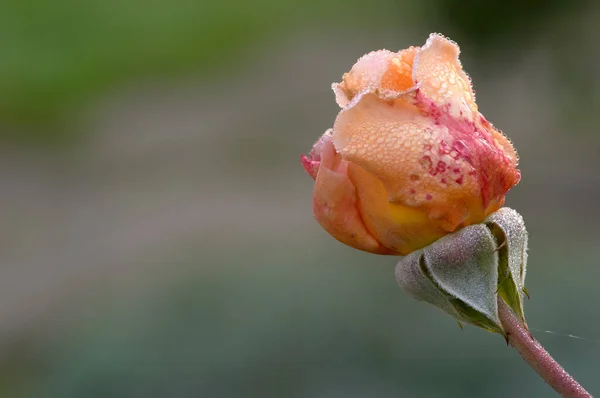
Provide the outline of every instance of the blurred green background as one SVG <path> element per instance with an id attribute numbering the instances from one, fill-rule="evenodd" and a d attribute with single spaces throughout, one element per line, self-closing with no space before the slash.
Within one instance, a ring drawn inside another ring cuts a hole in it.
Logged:
<path id="1" fill-rule="evenodd" d="M 0 397 L 315 397 L 545 397 L 554 394 L 498 336 L 468 326 L 462 331 L 450 317 L 400 291 L 394 279 L 394 258 L 368 255 L 344 246 L 323 232 L 311 216 L 312 181 L 300 167 L 299 158 L 333 121 L 338 109 L 330 89 L 362 54 L 381 47 L 395 50 L 424 43 L 430 31 L 443 33 L 461 44 L 463 65 L 473 79 L 481 111 L 513 140 L 521 156 L 522 181 L 509 195 L 506 203 L 524 215 L 530 234 L 527 316 L 531 328 L 600 339 L 598 244 L 600 216 L 599 52 L 600 6 L 590 1 L 491 1 L 429 0 L 417 2 L 378 0 L 241 1 L 4 0 L 0 6 L 0 274 Z M 533 331 L 550 352 L 593 393 L 600 394 L 600 342 L 585 341 Z"/>

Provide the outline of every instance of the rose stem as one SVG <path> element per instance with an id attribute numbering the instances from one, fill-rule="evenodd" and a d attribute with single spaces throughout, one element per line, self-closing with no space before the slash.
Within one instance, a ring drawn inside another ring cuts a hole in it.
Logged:
<path id="1" fill-rule="evenodd" d="M 505 330 L 508 334 L 507 341 L 531 367 L 559 394 L 565 398 L 592 398 L 592 395 L 587 392 L 575 379 L 564 370 L 529 332 L 522 324 L 505 302 L 498 296 L 498 308 L 500 320 Z"/>

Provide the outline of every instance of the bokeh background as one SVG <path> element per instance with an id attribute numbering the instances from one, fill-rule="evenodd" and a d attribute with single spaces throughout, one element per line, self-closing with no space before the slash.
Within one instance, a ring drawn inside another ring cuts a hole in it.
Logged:
<path id="1" fill-rule="evenodd" d="M 364 254 L 332 240 L 311 217 L 312 181 L 300 167 L 299 157 L 333 121 L 338 109 L 329 87 L 365 52 L 382 48 L 394 50 L 424 43 L 430 31 L 441 32 L 461 44 L 463 65 L 475 82 L 480 110 L 513 140 L 521 156 L 522 181 L 509 195 L 506 203 L 524 215 L 530 234 L 527 316 L 537 338 L 593 393 L 600 394 L 600 344 L 541 332 L 547 330 L 600 340 L 599 288 L 600 192 L 600 52 L 600 6 L 591 1 L 473 1 L 451 0 L 397 1 L 149 0 L 3 0 L 0 9 L 0 396 L 73 398 L 136 397 L 545 397 L 554 394 L 505 344 L 501 337 L 468 326 L 461 331 L 454 320 L 432 307 L 415 301 L 396 287 L 393 258 Z"/>

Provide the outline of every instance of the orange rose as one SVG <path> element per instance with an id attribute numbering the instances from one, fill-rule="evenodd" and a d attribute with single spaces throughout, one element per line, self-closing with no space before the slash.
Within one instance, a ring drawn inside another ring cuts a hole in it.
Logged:
<path id="1" fill-rule="evenodd" d="M 464 226 L 480 222 L 503 205 L 506 192 L 520 180 L 516 153 L 510 141 L 479 113 L 470 81 L 459 61 L 459 48 L 455 43 L 438 34 L 432 34 L 423 47 L 411 47 L 396 53 L 385 50 L 372 52 L 360 58 L 341 82 L 332 86 L 341 109 L 333 126 L 317 142 L 308 156 L 301 156 L 304 169 L 315 179 L 313 208 L 316 219 L 336 239 L 355 248 L 375 253 L 404 255 L 429 244 L 441 237 Z"/>

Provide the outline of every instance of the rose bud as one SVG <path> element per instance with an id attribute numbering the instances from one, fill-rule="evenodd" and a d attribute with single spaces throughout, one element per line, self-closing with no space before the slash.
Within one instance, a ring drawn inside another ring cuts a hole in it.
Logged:
<path id="1" fill-rule="evenodd" d="M 510 141 L 479 113 L 470 80 L 463 70 L 458 57 L 459 49 L 455 43 L 438 34 L 431 34 L 424 47 L 411 47 L 396 53 L 385 50 L 372 52 L 360 58 L 341 82 L 333 85 L 337 103 L 342 108 L 332 128 L 317 141 L 309 155 L 301 157 L 304 168 L 315 180 L 313 207 L 315 217 L 327 232 L 343 243 L 372 253 L 405 255 L 465 226 L 483 222 L 487 216 L 502 207 L 506 192 L 520 180 L 520 173 L 517 169 L 517 155 Z"/>

